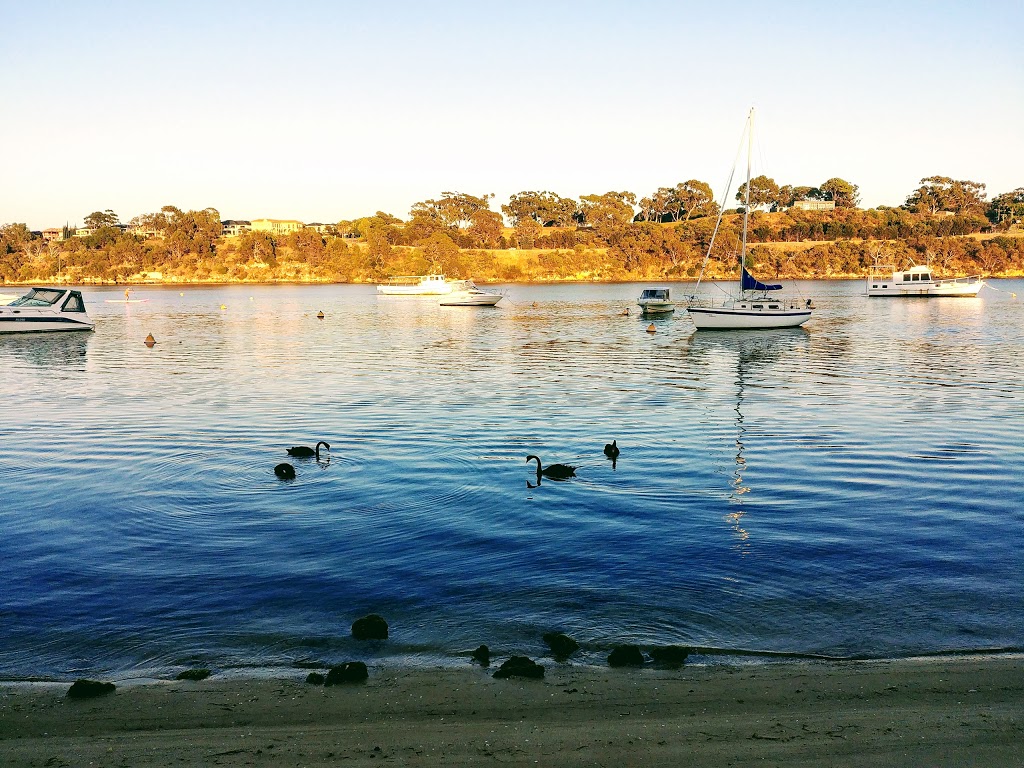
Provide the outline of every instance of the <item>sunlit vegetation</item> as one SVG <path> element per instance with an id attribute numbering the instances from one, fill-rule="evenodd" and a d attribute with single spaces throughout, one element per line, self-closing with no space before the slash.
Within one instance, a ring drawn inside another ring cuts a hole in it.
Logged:
<path id="1" fill-rule="evenodd" d="M 184 211 L 173 206 L 135 217 L 126 225 L 109 209 L 84 216 L 85 227 L 47 240 L 18 223 L 0 226 L 0 282 L 376 282 L 391 276 L 437 272 L 484 281 L 549 281 L 688 280 L 696 277 L 708 251 L 719 210 L 707 183 L 692 179 L 639 198 L 628 190 L 584 195 L 577 200 L 546 191 L 523 191 L 512 196 L 500 213 L 491 209 L 492 196 L 451 192 L 414 204 L 406 219 L 383 212 L 317 229 L 308 227 L 281 237 L 254 230 L 227 237 L 218 210 Z M 986 201 L 985 184 L 936 176 L 925 178 L 899 208 L 860 209 L 858 186 L 837 177 L 813 186 L 781 185 L 761 175 L 751 180 L 748 238 L 752 268 L 766 278 L 858 277 L 877 256 L 896 264 L 931 262 L 938 274 L 1024 275 L 1024 186 Z M 705 273 L 712 278 L 734 277 L 742 227 L 742 208 L 725 211 Z M 741 187 L 736 199 L 745 203 L 746 188 Z"/>

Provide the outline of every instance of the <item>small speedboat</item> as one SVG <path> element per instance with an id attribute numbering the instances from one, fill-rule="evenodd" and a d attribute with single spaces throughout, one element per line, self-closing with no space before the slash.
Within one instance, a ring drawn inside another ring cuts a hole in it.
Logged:
<path id="1" fill-rule="evenodd" d="M 0 307 L 0 333 L 50 332 L 55 331 L 92 331 L 95 325 L 86 312 L 84 300 L 80 291 L 63 288 L 31 288 L 29 292 L 6 305 Z"/>
<path id="2" fill-rule="evenodd" d="M 675 312 L 675 303 L 671 300 L 669 288 L 643 289 L 638 304 L 644 314 L 654 314 Z"/>
<path id="3" fill-rule="evenodd" d="M 439 299 L 439 306 L 494 306 L 503 298 L 503 294 L 484 291 L 479 288 L 470 280 L 452 282 L 453 289 L 451 293 Z"/>

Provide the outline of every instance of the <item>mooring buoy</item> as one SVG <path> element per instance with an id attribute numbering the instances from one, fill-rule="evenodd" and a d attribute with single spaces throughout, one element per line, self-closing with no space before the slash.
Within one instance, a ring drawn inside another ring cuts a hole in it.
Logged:
<path id="1" fill-rule="evenodd" d="M 156 340 L 151 333 L 146 336 L 144 343 L 147 347 L 152 348 L 156 344 Z"/>

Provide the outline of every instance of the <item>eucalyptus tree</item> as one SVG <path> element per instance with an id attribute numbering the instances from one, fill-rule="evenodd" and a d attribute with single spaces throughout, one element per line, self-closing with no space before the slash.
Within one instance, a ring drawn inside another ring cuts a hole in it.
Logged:
<path id="1" fill-rule="evenodd" d="M 921 186 L 907 197 L 904 207 L 913 212 L 935 214 L 939 212 L 969 213 L 980 212 L 985 209 L 985 184 L 967 180 L 955 180 L 949 177 L 934 176 L 921 178 Z"/>
<path id="2" fill-rule="evenodd" d="M 574 199 L 564 197 L 549 191 L 522 191 L 512 195 L 508 204 L 501 206 L 501 210 L 514 227 L 524 219 L 529 218 L 544 226 L 570 226 L 575 223 L 574 217 L 579 207 Z"/>
<path id="3" fill-rule="evenodd" d="M 749 201 L 752 209 L 764 207 L 766 208 L 779 203 L 780 195 L 780 189 L 775 180 L 763 175 L 750 179 L 750 196 Z M 746 191 L 747 185 L 745 181 L 740 185 L 735 197 L 739 201 L 743 203 L 746 199 Z"/>

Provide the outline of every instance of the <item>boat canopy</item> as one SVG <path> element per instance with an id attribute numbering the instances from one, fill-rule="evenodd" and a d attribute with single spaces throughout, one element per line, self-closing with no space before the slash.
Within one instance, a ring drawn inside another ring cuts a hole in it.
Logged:
<path id="1" fill-rule="evenodd" d="M 762 283 L 752 276 L 745 268 L 742 268 L 741 285 L 741 290 L 746 291 L 768 291 L 781 290 L 783 286 L 780 284 L 766 284 Z"/>
<path id="2" fill-rule="evenodd" d="M 669 289 L 644 289 L 642 293 L 641 299 L 669 300 Z"/>

